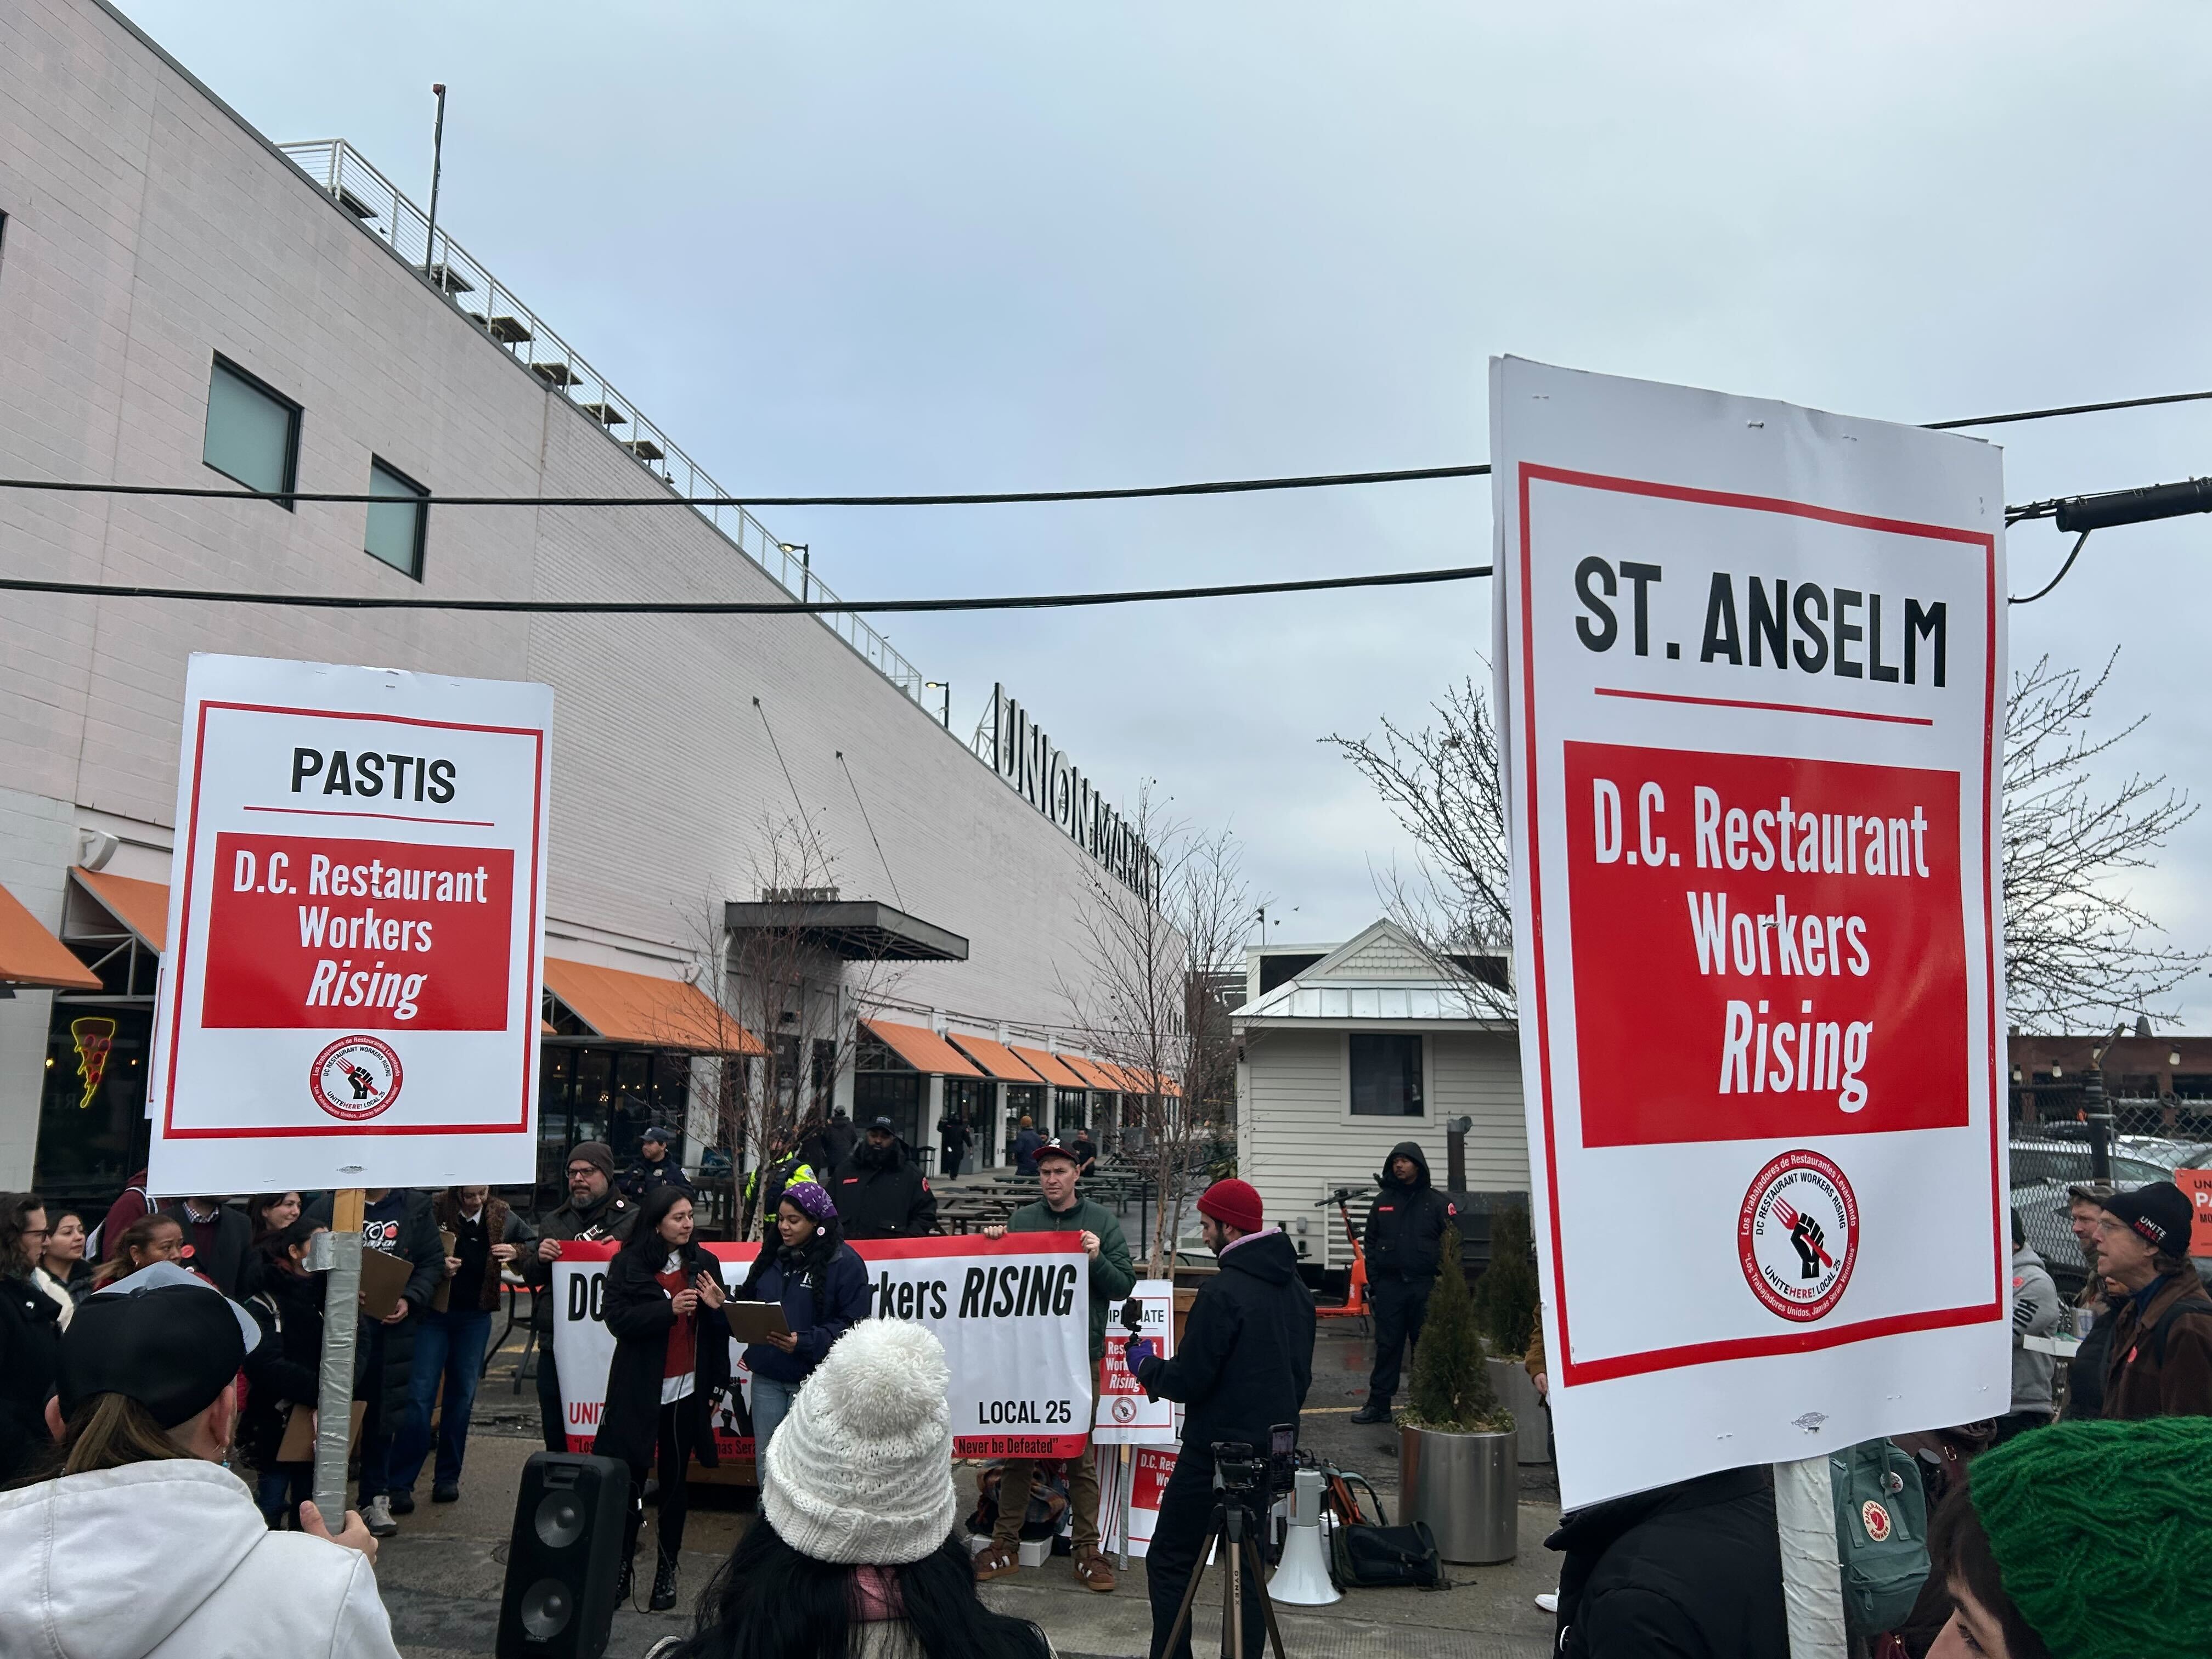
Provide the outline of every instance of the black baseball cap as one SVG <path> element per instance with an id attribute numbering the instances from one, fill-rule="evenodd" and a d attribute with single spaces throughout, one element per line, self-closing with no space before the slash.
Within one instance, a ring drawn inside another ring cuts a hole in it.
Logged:
<path id="1" fill-rule="evenodd" d="M 1047 1139 L 1033 1153 L 1034 1160 L 1040 1161 L 1048 1157 L 1060 1157 L 1079 1165 L 1081 1160 L 1076 1153 L 1058 1137 Z"/>
<path id="2" fill-rule="evenodd" d="M 2129 1192 L 2112 1194 L 2100 1200 L 2104 1210 L 2124 1222 L 2156 1250 L 2177 1255 L 2187 1254 L 2194 1209 L 2190 1198 L 2171 1182 L 2153 1182 Z"/>
<path id="3" fill-rule="evenodd" d="M 872 1120 L 867 1126 L 869 1131 L 881 1130 L 889 1133 L 895 1133 L 895 1127 L 890 1117 L 879 1115 Z"/>
<path id="4" fill-rule="evenodd" d="M 136 1401 L 166 1430 L 181 1425 L 213 1404 L 243 1365 L 247 1349 L 234 1304 L 205 1284 L 165 1284 L 135 1293 L 95 1294 L 77 1309 L 62 1340 L 55 1367 L 58 1406 L 65 1419 L 87 1399 L 113 1392 Z"/>
<path id="5" fill-rule="evenodd" d="M 641 1142 L 656 1142 L 665 1145 L 671 1144 L 675 1137 L 670 1130 L 658 1124 L 646 1127 L 641 1137 Z"/>

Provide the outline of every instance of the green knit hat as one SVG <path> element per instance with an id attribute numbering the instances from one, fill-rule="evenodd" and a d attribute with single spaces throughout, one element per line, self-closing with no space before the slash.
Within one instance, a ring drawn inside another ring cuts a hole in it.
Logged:
<path id="1" fill-rule="evenodd" d="M 1971 1495 L 2008 1595 L 2050 1651 L 2069 1659 L 2138 1659 L 2157 1654 L 2212 1654 L 2212 1594 L 2206 1589 L 2206 1563 L 2212 1560 L 2212 1417 L 2176 1417 L 2134 1422 L 2079 1421 L 2031 1431 L 1979 1456 L 1971 1468 Z"/>

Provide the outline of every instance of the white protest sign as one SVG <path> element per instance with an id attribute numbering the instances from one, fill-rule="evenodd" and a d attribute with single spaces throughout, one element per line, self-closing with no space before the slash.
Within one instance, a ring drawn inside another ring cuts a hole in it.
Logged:
<path id="1" fill-rule="evenodd" d="M 1149 1400 L 1127 1368 L 1125 1354 L 1129 1335 L 1120 1319 L 1121 1304 L 1115 1304 L 1106 1336 L 1106 1351 L 1100 1364 L 1100 1384 L 1093 1431 L 1093 1440 L 1103 1443 L 1175 1444 L 1178 1438 L 1177 1408 L 1174 1401 Z M 1140 1334 L 1152 1342 L 1163 1359 L 1174 1357 L 1174 1285 L 1170 1280 L 1139 1280 L 1130 1294 L 1141 1304 Z"/>
<path id="2" fill-rule="evenodd" d="M 1086 1425 L 1081 1412 L 1090 1393 L 1087 1262 L 1076 1234 L 1041 1233 L 991 1241 L 971 1236 L 860 1242 L 852 1246 L 871 1270 L 871 1315 L 914 1319 L 936 1334 L 946 1350 L 955 1456 L 1066 1458 L 1080 1453 Z M 615 1345 L 602 1320 L 605 1265 L 617 1246 L 567 1243 L 554 1268 L 555 1347 L 570 1448 L 586 1451 L 597 1429 Z M 750 1416 L 740 1416 L 740 1401 L 717 1402 L 718 1447 L 723 1455 L 750 1456 Z M 725 1264 L 725 1280 L 738 1285 L 758 1246 L 715 1243 L 706 1248 Z"/>
<path id="3" fill-rule="evenodd" d="M 1516 985 L 1547 1339 L 1563 1501 L 1571 1507 L 1726 1467 L 1804 1458 L 1870 1437 L 2001 1415 L 2009 1406 L 1998 846 L 2004 645 L 2002 463 L 1994 447 L 1964 437 L 1505 359 L 1492 365 L 1499 730 L 1507 735 Z"/>
<path id="4" fill-rule="evenodd" d="M 161 969 L 149 1089 L 151 1190 L 161 1194 L 526 1182 L 534 1179 L 540 957 L 550 771 L 549 686 L 289 661 L 195 653 L 187 671 L 167 938 Z"/>
<path id="5" fill-rule="evenodd" d="M 1129 1480 L 1129 1501 L 1127 1512 L 1127 1553 L 1133 1557 L 1145 1557 L 1157 1526 L 1162 1498 L 1177 1461 L 1178 1450 L 1141 1446 L 1135 1449 Z"/>

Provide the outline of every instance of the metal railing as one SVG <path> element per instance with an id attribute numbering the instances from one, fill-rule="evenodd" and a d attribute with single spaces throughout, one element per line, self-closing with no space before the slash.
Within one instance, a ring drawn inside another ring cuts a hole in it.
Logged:
<path id="1" fill-rule="evenodd" d="M 341 206 L 454 304 L 477 328 L 607 429 L 645 467 L 684 496 L 727 496 L 731 495 L 440 225 L 433 247 L 428 216 L 343 138 L 284 143 L 278 148 Z M 695 508 L 756 565 L 801 601 L 837 602 L 839 597 L 812 571 L 804 550 L 791 551 L 745 508 L 733 506 Z M 923 702 L 924 677 L 867 623 L 852 613 L 824 613 L 816 617 L 918 705 Z"/>

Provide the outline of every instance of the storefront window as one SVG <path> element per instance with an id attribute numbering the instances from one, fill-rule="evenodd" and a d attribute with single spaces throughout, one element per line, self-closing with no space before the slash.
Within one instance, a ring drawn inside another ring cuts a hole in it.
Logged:
<path id="1" fill-rule="evenodd" d="M 1060 1088 L 1055 1091 L 1054 1134 L 1069 1139 L 1086 1125 L 1087 1091 Z"/>
<path id="2" fill-rule="evenodd" d="M 1005 1155 L 1009 1160 L 1022 1116 L 1030 1116 L 1033 1124 L 1041 1124 L 1044 1115 L 1044 1089 L 1042 1085 L 1009 1085 L 1005 1089 L 1005 1103 L 1002 1146 L 1006 1149 Z"/>
<path id="3" fill-rule="evenodd" d="M 152 1013 L 146 1005 L 92 1005 L 57 998 L 53 1006 L 40 1101 L 34 1188 L 52 1203 L 86 1203 L 102 1209 L 146 1162 L 149 1130 L 144 1115 Z"/>
<path id="4" fill-rule="evenodd" d="M 890 1118 L 895 1134 L 912 1147 L 921 1144 L 921 1121 L 924 1079 L 918 1072 L 900 1073 L 860 1073 L 855 1074 L 854 1121 L 863 1127 L 878 1115 Z"/>

